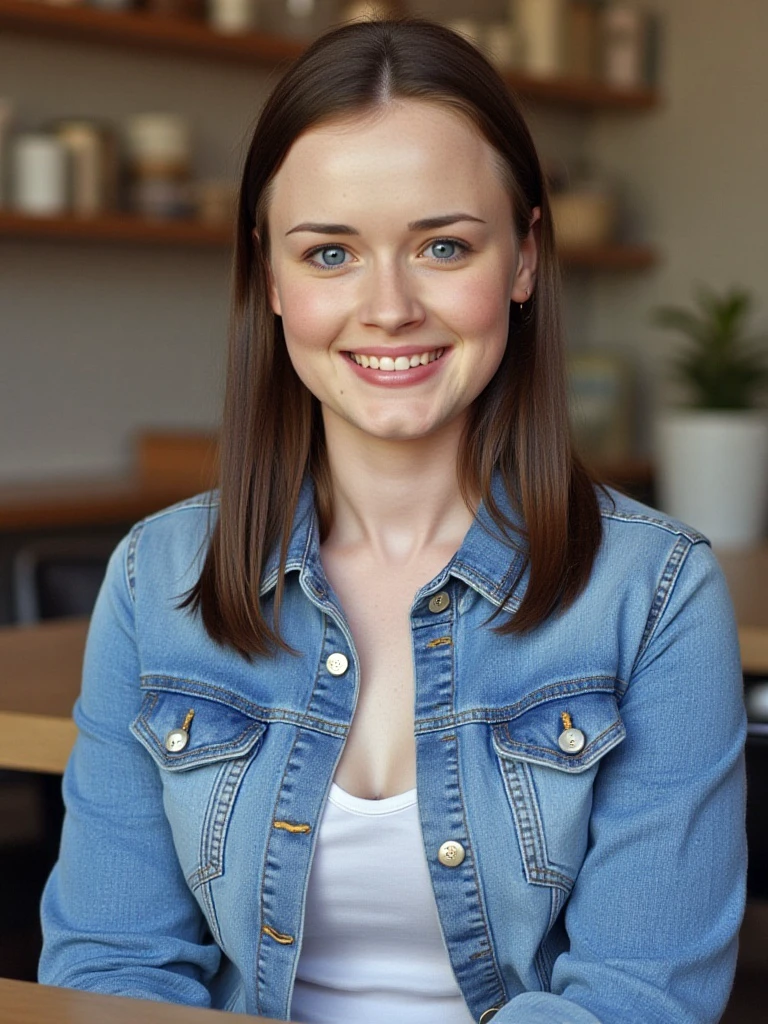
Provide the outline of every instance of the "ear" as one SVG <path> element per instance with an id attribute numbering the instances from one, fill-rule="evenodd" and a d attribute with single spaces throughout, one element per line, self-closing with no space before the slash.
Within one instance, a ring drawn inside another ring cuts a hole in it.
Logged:
<path id="1" fill-rule="evenodd" d="M 265 258 L 264 263 L 266 271 L 267 281 L 268 299 L 273 313 L 278 316 L 282 316 L 282 309 L 270 261 Z M 261 240 L 255 228 L 252 233 L 253 235 L 254 245 L 257 250 L 261 250 Z"/>
<path id="2" fill-rule="evenodd" d="M 533 207 L 528 234 L 520 243 L 517 268 L 515 274 L 511 295 L 511 301 L 518 303 L 523 303 L 531 297 L 535 289 L 537 267 L 540 243 L 540 229 L 541 207 Z"/>

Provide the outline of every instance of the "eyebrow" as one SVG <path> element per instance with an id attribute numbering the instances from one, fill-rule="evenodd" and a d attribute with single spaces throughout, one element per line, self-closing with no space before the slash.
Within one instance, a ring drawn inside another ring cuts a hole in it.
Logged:
<path id="1" fill-rule="evenodd" d="M 467 213 L 452 213 L 445 215 L 421 219 L 409 223 L 407 228 L 410 232 L 437 229 L 463 221 L 467 221 L 485 224 L 484 220 Z M 344 224 L 331 223 L 327 224 L 311 222 L 304 222 L 289 230 L 286 235 L 298 232 L 307 232 L 336 235 L 359 235 L 359 230 Z"/>

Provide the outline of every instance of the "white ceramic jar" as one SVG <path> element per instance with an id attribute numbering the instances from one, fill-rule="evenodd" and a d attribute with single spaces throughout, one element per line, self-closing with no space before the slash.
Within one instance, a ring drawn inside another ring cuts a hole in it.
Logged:
<path id="1" fill-rule="evenodd" d="M 66 211 L 68 207 L 68 170 L 66 146 L 55 135 L 44 133 L 24 133 L 15 138 L 12 151 L 12 177 L 14 205 L 20 211 L 34 215 L 55 215 Z"/>

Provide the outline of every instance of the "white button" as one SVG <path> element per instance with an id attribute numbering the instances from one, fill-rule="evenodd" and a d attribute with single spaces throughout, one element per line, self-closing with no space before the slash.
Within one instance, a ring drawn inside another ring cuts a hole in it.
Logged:
<path id="1" fill-rule="evenodd" d="M 342 652 L 337 652 L 330 655 L 326 662 L 326 666 L 330 674 L 334 676 L 341 676 L 347 672 L 349 665 L 348 659 Z"/>
<path id="2" fill-rule="evenodd" d="M 430 599 L 428 606 L 430 611 L 434 613 L 438 613 L 446 609 L 450 604 L 450 595 L 446 592 L 439 592 Z"/>
<path id="3" fill-rule="evenodd" d="M 465 858 L 465 851 L 463 845 L 457 841 L 450 840 L 443 843 L 439 849 L 438 854 L 438 860 L 444 865 L 450 867 L 455 867 L 461 864 Z"/>
<path id="4" fill-rule="evenodd" d="M 558 739 L 558 745 L 565 753 L 574 754 L 581 752 L 585 745 L 585 734 L 579 729 L 571 728 L 562 732 Z"/>
<path id="5" fill-rule="evenodd" d="M 169 732 L 165 739 L 165 747 L 170 752 L 180 752 L 185 748 L 189 740 L 188 732 L 182 729 L 174 729 Z"/>

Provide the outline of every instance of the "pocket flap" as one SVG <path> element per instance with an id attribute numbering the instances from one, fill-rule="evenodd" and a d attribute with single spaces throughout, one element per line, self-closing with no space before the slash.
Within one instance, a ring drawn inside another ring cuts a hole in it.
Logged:
<path id="1" fill-rule="evenodd" d="M 181 771 L 224 760 L 245 756 L 258 744 L 266 729 L 266 722 L 254 718 L 225 702 L 201 697 L 194 693 L 148 688 L 145 683 L 146 691 L 139 714 L 131 726 L 132 733 L 143 745 L 161 768 L 171 771 Z M 181 731 L 187 720 L 186 733 L 180 742 L 169 741 L 170 734 Z"/>
<path id="2" fill-rule="evenodd" d="M 499 757 L 519 759 L 573 773 L 587 770 L 601 757 L 624 739 L 626 732 L 618 710 L 618 704 L 614 693 L 603 690 L 586 690 L 563 696 L 559 694 L 555 696 L 542 695 L 540 700 L 528 705 L 514 717 L 493 727 L 493 743 Z M 559 741 L 570 720 L 571 728 L 580 732 L 576 745 L 579 749 L 569 752 L 560 748 Z"/>

